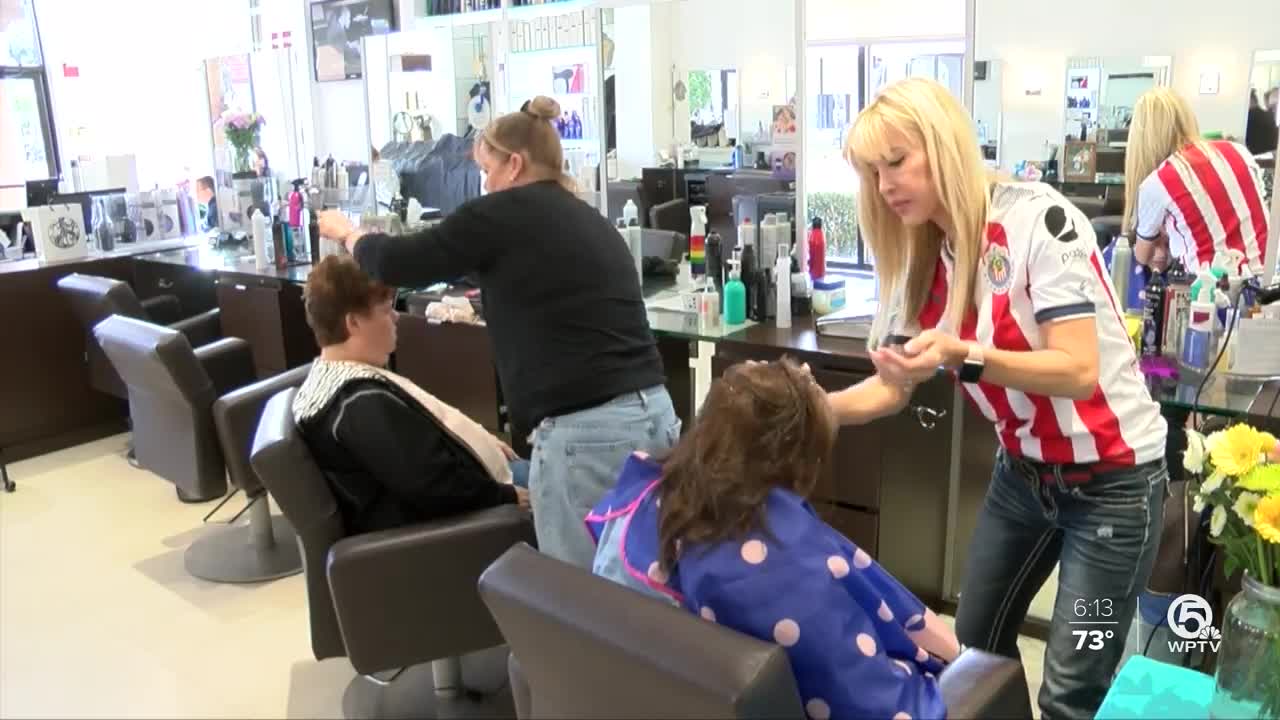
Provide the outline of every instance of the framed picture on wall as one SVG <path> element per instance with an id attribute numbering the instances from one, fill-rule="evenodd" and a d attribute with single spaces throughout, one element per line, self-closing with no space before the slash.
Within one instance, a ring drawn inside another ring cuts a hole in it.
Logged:
<path id="1" fill-rule="evenodd" d="M 1096 177 L 1097 143 L 1075 141 L 1066 143 L 1064 150 L 1064 179 L 1068 182 L 1094 182 Z"/>
<path id="2" fill-rule="evenodd" d="M 387 34 L 396 30 L 394 0 L 320 0 L 310 4 L 313 54 L 317 82 L 359 79 L 362 75 L 362 38 L 371 35 Z"/>

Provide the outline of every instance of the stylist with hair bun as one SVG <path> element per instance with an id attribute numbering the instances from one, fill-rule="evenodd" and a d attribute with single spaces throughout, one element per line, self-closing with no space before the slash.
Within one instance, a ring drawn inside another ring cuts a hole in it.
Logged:
<path id="1" fill-rule="evenodd" d="M 539 547 L 542 552 L 589 569 L 596 549 L 582 519 L 613 485 L 627 457 L 636 450 L 660 454 L 675 446 L 681 426 L 665 386 L 663 365 L 647 317 L 640 285 L 630 252 L 601 213 L 575 196 L 571 180 L 563 174 L 564 155 L 559 136 L 550 122 L 561 114 L 557 101 L 540 96 L 488 125 L 475 143 L 475 158 L 484 175 L 485 195 L 464 204 L 437 226 L 399 237 L 359 229 L 338 211 L 319 215 L 320 234 L 343 243 L 366 272 L 387 285 L 419 287 L 468 275 L 478 279 L 502 390 L 517 432 L 532 432 L 530 495 Z"/>

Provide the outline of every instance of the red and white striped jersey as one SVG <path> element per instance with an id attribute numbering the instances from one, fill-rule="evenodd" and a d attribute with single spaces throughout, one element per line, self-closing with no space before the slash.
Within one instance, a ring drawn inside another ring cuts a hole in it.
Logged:
<path id="1" fill-rule="evenodd" d="M 1182 258 L 1186 267 L 1194 272 L 1211 265 L 1216 254 L 1234 249 L 1239 251 L 1252 271 L 1259 276 L 1263 274 L 1268 228 L 1268 212 L 1264 202 L 1261 170 L 1250 153 L 1241 145 L 1226 141 L 1213 141 L 1188 145 L 1167 159 L 1139 185 L 1135 229 L 1141 239 L 1155 239 L 1163 229 L 1169 238 L 1172 257 Z"/>
<path id="2" fill-rule="evenodd" d="M 1041 183 L 999 183 L 993 189 L 991 209 L 975 293 L 975 303 L 958 335 L 988 347 L 1012 351 L 1045 350 L 1040 325 L 1084 316 L 1095 316 L 1099 347 L 1099 381 L 1091 398 L 1081 401 L 1022 392 L 984 382 L 962 385 L 972 401 L 994 423 L 1000 442 L 1010 454 L 1047 463 L 1082 464 L 1100 462 L 1127 466 L 1156 460 L 1164 456 L 1167 426 L 1143 379 L 1134 347 L 1123 323 L 1122 312 L 1088 218 L 1055 190 Z M 937 266 L 929 298 L 915 324 L 919 329 L 944 326 L 948 289 L 953 270 L 953 258 L 945 250 Z"/>

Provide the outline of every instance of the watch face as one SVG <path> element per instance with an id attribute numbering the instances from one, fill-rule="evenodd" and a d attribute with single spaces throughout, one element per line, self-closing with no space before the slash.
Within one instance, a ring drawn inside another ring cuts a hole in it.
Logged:
<path id="1" fill-rule="evenodd" d="M 961 382 L 968 383 L 975 383 L 979 381 L 984 368 L 983 364 L 966 361 L 961 367 L 958 372 L 958 377 Z"/>

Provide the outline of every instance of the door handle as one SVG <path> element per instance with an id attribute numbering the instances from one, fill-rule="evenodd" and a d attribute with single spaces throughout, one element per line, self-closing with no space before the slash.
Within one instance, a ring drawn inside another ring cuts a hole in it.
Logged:
<path id="1" fill-rule="evenodd" d="M 947 415 L 946 409 L 937 409 L 921 405 L 911 405 L 909 407 L 917 422 L 921 427 L 927 430 L 931 430 L 935 429 L 939 421 Z"/>

